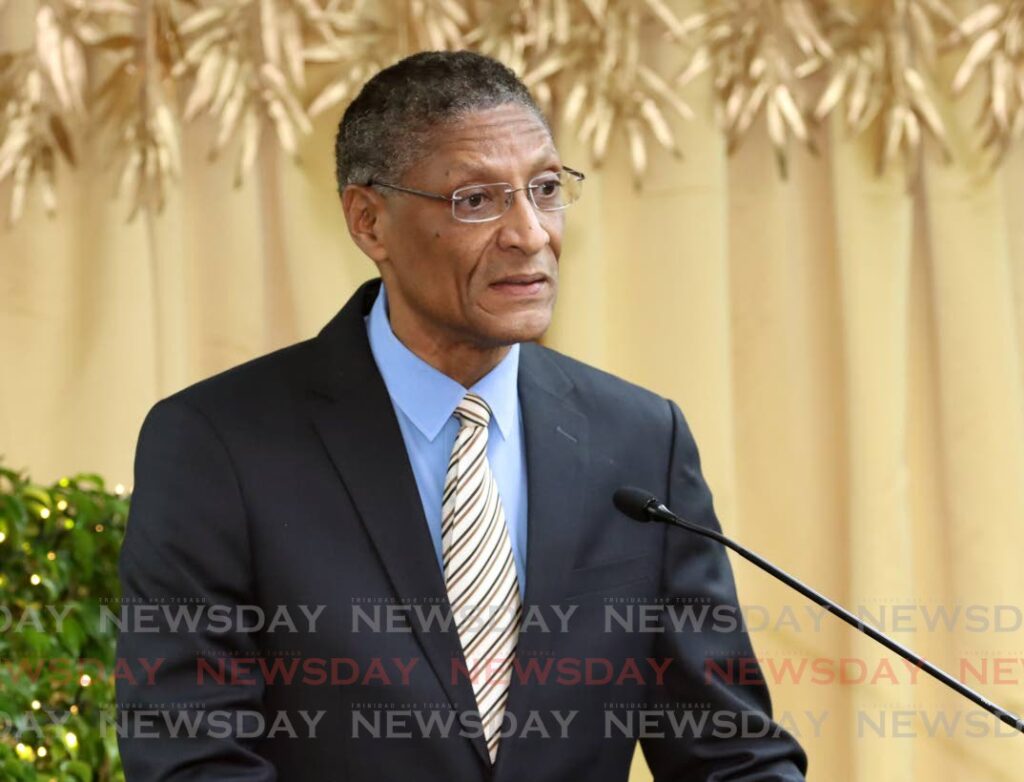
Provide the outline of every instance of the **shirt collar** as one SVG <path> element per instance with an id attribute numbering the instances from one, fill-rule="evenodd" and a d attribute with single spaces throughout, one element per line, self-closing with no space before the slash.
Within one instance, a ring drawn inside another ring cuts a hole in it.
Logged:
<path id="1" fill-rule="evenodd" d="M 381 284 L 379 293 L 369 314 L 365 319 L 372 353 L 393 401 L 430 442 L 435 439 L 467 392 L 462 385 L 430 365 L 410 350 L 395 335 L 389 323 L 385 285 Z M 493 418 L 503 439 L 507 439 L 517 421 L 518 411 L 517 380 L 520 347 L 518 343 L 513 345 L 502 361 L 469 389 L 483 398 L 491 409 Z"/>

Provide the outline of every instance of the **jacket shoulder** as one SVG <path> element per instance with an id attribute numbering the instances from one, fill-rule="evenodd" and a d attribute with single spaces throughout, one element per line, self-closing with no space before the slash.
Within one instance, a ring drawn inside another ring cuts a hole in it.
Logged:
<path id="1" fill-rule="evenodd" d="M 586 407 L 619 416 L 634 412 L 648 412 L 663 420 L 669 411 L 669 403 L 666 398 L 648 389 L 548 347 L 532 343 L 522 346 L 532 361 L 552 368 L 566 378 L 574 387 L 578 401 Z"/>
<path id="2" fill-rule="evenodd" d="M 171 402 L 183 403 L 217 419 L 233 412 L 260 409 L 280 409 L 281 402 L 301 395 L 314 339 L 308 339 L 253 358 L 204 378 L 170 394 L 157 402 L 155 406 Z"/>

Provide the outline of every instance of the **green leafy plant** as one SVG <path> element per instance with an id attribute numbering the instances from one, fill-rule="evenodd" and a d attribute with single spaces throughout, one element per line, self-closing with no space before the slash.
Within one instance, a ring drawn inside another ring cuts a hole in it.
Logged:
<path id="1" fill-rule="evenodd" d="M 52 486 L 35 485 L 23 474 L 0 467 L 0 779 L 22 782 L 118 782 L 124 780 L 117 748 L 114 687 L 116 630 L 114 623 L 101 621 L 104 608 L 116 614 L 120 595 L 117 563 L 130 501 L 122 486 L 108 492 L 100 475 L 84 474 L 62 478 Z"/>

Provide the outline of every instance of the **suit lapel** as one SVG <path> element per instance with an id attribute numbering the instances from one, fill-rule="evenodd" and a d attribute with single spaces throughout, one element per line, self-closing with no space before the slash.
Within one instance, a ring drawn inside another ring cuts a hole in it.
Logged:
<path id="1" fill-rule="evenodd" d="M 520 355 L 519 394 L 524 427 L 527 464 L 528 532 L 526 603 L 538 605 L 558 601 L 563 593 L 571 558 L 576 550 L 580 529 L 579 518 L 583 497 L 583 483 L 589 431 L 587 418 L 570 402 L 569 392 L 573 387 L 572 383 L 540 348 L 531 344 L 523 344 Z"/>
<path id="2" fill-rule="evenodd" d="M 428 600 L 450 612 L 444 580 L 437 564 L 415 479 L 390 397 L 374 361 L 363 321 L 379 289 L 379 279 L 364 284 L 317 337 L 317 357 L 311 373 L 310 386 L 316 393 L 311 402 L 311 417 L 376 549 L 398 597 L 419 601 Z M 416 622 L 411 623 L 427 660 L 451 701 L 460 711 L 474 708 L 475 697 L 467 677 L 452 675 L 452 660 L 462 661 L 462 650 L 453 624 L 451 632 L 427 632 Z M 471 739 L 484 763 L 491 765 L 483 736 Z"/>
<path id="3" fill-rule="evenodd" d="M 583 525 L 580 517 L 584 504 L 585 481 L 589 434 L 588 420 L 571 402 L 572 383 L 543 350 L 535 345 L 522 344 L 518 385 L 524 429 L 527 464 L 528 525 L 527 572 L 524 611 L 536 605 L 547 625 L 526 623 L 519 633 L 516 651 L 517 662 L 523 662 L 552 653 L 558 631 L 551 605 L 561 603 L 572 559 L 577 549 Z M 543 685 L 533 681 L 523 682 L 514 670 L 506 709 L 521 727 L 527 719 L 531 703 L 530 689 Z M 497 774 L 508 767 L 517 742 L 514 736 L 503 739 L 499 749 Z"/>

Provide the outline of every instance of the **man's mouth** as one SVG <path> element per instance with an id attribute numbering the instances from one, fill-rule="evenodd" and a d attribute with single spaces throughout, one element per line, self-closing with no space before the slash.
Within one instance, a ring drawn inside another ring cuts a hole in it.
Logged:
<path id="1" fill-rule="evenodd" d="M 508 276 L 491 283 L 490 287 L 503 294 L 517 296 L 529 296 L 538 294 L 548 285 L 548 277 L 543 274 L 521 274 Z"/>

